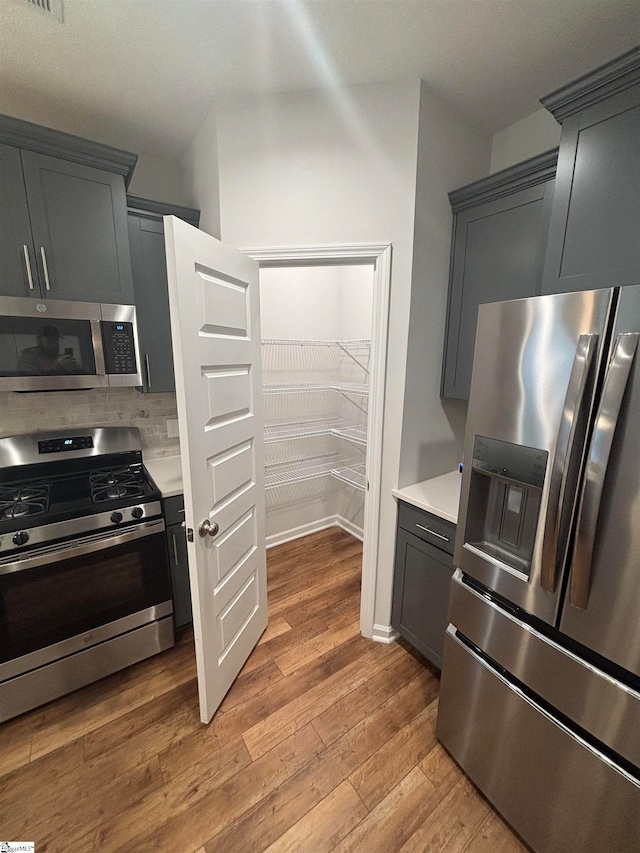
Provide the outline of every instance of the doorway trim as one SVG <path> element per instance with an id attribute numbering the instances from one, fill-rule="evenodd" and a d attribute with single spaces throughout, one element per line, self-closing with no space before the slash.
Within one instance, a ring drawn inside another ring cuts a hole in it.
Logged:
<path id="1" fill-rule="evenodd" d="M 361 633 L 366 637 L 389 642 L 389 636 L 377 636 L 374 630 L 374 621 L 378 568 L 378 548 L 381 496 L 383 431 L 390 296 L 392 246 L 388 243 L 365 243 L 359 244 L 254 248 L 239 248 L 241 252 L 256 260 L 260 267 L 283 267 L 287 266 L 374 264 L 373 291 L 373 307 L 370 362 L 370 400 L 368 416 L 367 456 L 366 465 L 367 493 L 363 533 L 363 549 L 360 624 Z"/>

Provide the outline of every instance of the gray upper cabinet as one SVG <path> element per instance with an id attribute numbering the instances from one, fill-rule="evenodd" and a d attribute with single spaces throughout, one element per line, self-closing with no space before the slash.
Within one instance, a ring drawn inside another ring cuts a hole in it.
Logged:
<path id="1" fill-rule="evenodd" d="M 129 209 L 128 224 L 139 340 L 143 369 L 144 384 L 139 390 L 145 393 L 171 391 L 175 390 L 175 386 L 164 239 L 163 215 L 174 215 L 197 227 L 199 220 L 199 211 L 129 196 L 127 200 Z"/>
<path id="2" fill-rule="evenodd" d="M 79 164 L 23 150 L 22 161 L 37 262 L 47 297 L 56 299 L 129 304 L 133 302 L 133 288 L 127 228 L 125 186 L 121 176 Z"/>
<path id="3" fill-rule="evenodd" d="M 96 302 L 133 303 L 133 289 L 127 223 L 125 184 L 137 159 L 135 155 L 5 116 L 0 116 L 0 217 L 2 224 L 0 243 L 0 294 Z"/>
<path id="4" fill-rule="evenodd" d="M 544 272 L 543 293 L 554 293 L 632 284 L 640 281 L 640 85 L 640 48 L 637 48 L 543 99 L 542 103 L 562 125 L 556 185 Z"/>
<path id="5" fill-rule="evenodd" d="M 481 303 L 534 296 L 541 293 L 542 273 L 550 216 L 557 156 L 556 149 L 448 194 L 454 214 L 447 323 L 444 352 L 441 395 L 448 398 L 469 399 L 478 309 Z"/>
<path id="6" fill-rule="evenodd" d="M 0 291 L 3 295 L 14 296 L 25 296 L 35 291 L 39 294 L 39 281 L 35 267 L 35 259 L 27 201 L 22 174 L 20 151 L 16 148 L 0 144 Z"/>

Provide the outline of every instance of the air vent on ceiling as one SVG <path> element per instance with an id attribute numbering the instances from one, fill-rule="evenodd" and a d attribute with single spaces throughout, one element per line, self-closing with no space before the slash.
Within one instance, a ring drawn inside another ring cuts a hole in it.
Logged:
<path id="1" fill-rule="evenodd" d="M 26 3 L 32 8 L 56 20 L 60 23 L 63 23 L 63 0 L 17 0 L 22 4 Z"/>

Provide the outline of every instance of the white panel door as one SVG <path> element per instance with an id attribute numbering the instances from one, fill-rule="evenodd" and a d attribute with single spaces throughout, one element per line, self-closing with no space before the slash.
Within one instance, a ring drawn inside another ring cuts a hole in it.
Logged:
<path id="1" fill-rule="evenodd" d="M 201 720 L 208 723 L 267 625 L 263 432 L 260 345 L 258 265 L 255 261 L 171 215 L 164 219 L 185 506 Z"/>

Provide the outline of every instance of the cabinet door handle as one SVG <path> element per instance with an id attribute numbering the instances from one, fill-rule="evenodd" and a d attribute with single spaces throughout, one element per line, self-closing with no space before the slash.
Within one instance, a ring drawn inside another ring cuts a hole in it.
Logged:
<path id="1" fill-rule="evenodd" d="M 148 353 L 145 353 L 145 362 L 147 378 L 147 385 L 150 389 L 152 386 L 151 376 L 150 369 L 150 363 Z"/>
<path id="2" fill-rule="evenodd" d="M 42 245 L 40 248 L 45 280 L 45 286 L 47 291 L 51 291 L 50 281 L 45 249 Z"/>
<path id="3" fill-rule="evenodd" d="M 416 523 L 416 527 L 444 541 L 448 542 L 450 541 L 449 537 L 443 535 L 434 531 L 429 528 Z"/>
<path id="4" fill-rule="evenodd" d="M 172 533 L 172 540 L 174 559 L 176 566 L 179 562 L 178 558 L 177 545 L 176 535 Z"/>
<path id="5" fill-rule="evenodd" d="M 28 246 L 25 244 L 23 244 L 23 249 L 26 268 L 29 287 L 30 290 L 34 290 L 34 285 L 32 273 Z"/>

